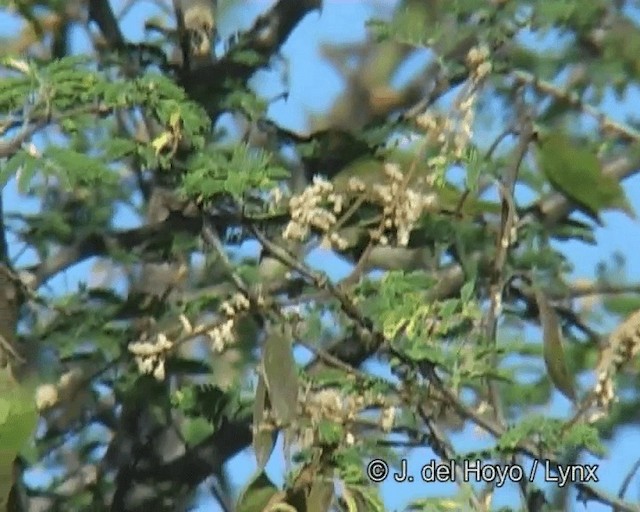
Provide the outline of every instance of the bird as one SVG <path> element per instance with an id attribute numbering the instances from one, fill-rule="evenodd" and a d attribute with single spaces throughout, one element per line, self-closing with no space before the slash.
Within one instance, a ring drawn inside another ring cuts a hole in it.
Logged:
<path id="1" fill-rule="evenodd" d="M 635 212 L 629 203 L 622 187 L 617 179 L 602 172 L 602 166 L 595 151 L 587 146 L 579 146 L 566 134 L 560 131 L 540 131 L 536 134 L 537 150 L 537 159 L 540 169 L 553 188 L 575 203 L 579 210 L 601 225 L 600 213 L 604 210 L 611 209 L 621 210 L 631 217 L 635 219 Z"/>

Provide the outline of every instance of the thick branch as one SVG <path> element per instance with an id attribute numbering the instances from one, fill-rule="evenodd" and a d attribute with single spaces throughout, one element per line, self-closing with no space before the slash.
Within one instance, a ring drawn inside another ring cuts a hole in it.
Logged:
<path id="1" fill-rule="evenodd" d="M 104 37 L 109 47 L 115 50 L 122 50 L 126 47 L 126 42 L 108 0 L 90 0 L 89 5 L 89 19 L 95 21 Z"/>
<path id="2" fill-rule="evenodd" d="M 220 60 L 209 65 L 190 70 L 186 69 L 181 70 L 180 83 L 193 99 L 201 103 L 213 118 L 219 113 L 216 91 L 222 92 L 231 84 L 246 83 L 257 70 L 267 65 L 272 57 L 276 54 L 298 24 L 309 12 L 320 7 L 320 0 L 279 0 L 271 10 L 258 18 L 252 28 L 242 36 L 234 48 Z M 254 58 L 249 59 L 240 57 L 252 52 Z"/>
<path id="3" fill-rule="evenodd" d="M 34 275 L 33 286 L 37 288 L 58 273 L 91 257 L 104 255 L 114 250 L 129 252 L 143 249 L 169 236 L 177 231 L 197 234 L 201 227 L 201 220 L 197 218 L 191 218 L 180 215 L 173 215 L 162 222 L 122 231 L 94 233 L 85 236 L 72 245 L 60 248 L 53 256 L 31 267 L 25 269 Z"/>

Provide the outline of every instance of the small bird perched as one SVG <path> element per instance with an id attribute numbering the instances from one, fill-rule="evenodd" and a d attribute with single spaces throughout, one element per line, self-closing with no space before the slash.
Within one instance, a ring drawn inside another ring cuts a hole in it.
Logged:
<path id="1" fill-rule="evenodd" d="M 212 57 L 212 50 L 216 36 L 216 24 L 215 20 L 216 8 L 216 0 L 174 0 L 174 6 L 177 18 L 178 30 L 182 42 L 183 52 L 186 53 L 183 57 L 189 61 L 191 67 L 200 63 L 210 61 Z"/>
<path id="2" fill-rule="evenodd" d="M 609 209 L 618 209 L 635 219 L 635 214 L 625 195 L 624 191 L 618 180 L 602 172 L 602 165 L 596 153 L 587 147 L 579 146 L 571 140 L 569 136 L 561 131 L 547 132 L 537 132 L 537 143 L 538 147 L 537 158 L 540 169 L 554 189 L 561 193 L 577 205 L 580 210 L 601 225 L 600 215 L 601 211 Z"/>

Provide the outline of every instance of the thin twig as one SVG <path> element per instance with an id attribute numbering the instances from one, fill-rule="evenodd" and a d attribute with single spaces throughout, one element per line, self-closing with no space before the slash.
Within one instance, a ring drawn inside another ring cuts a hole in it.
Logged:
<path id="1" fill-rule="evenodd" d="M 516 209 L 514 197 L 514 189 L 519 169 L 528 149 L 531 136 L 531 131 L 527 116 L 523 114 L 525 128 L 521 131 L 519 143 L 515 150 L 513 164 L 506 170 L 503 183 L 497 182 L 502 200 L 501 223 L 496 245 L 496 251 L 489 288 L 489 295 L 490 303 L 486 318 L 486 334 L 487 342 L 495 345 L 497 332 L 497 324 L 501 306 L 504 284 L 504 272 L 508 254 L 513 242 L 512 235 L 516 220 Z M 491 405 L 499 423 L 504 424 L 504 417 L 498 391 L 495 382 L 489 381 L 489 394 Z"/>
<path id="2" fill-rule="evenodd" d="M 428 376 L 430 380 L 460 415 L 472 421 L 496 438 L 500 438 L 507 431 L 504 427 L 483 416 L 461 402 L 441 380 L 432 368 Z M 588 483 L 576 482 L 574 486 L 588 498 L 608 506 L 615 506 L 619 512 L 640 512 L 640 506 L 626 502 Z M 557 459 L 550 454 L 542 453 L 539 447 L 524 441 L 515 446 L 515 450 L 534 459 L 547 459 L 555 472 L 560 463 Z"/>
<path id="3" fill-rule="evenodd" d="M 542 80 L 530 73 L 519 70 L 513 73 L 515 80 L 520 83 L 530 85 L 542 92 L 563 101 L 589 115 L 595 118 L 600 124 L 601 129 L 612 131 L 632 142 L 640 142 L 640 132 L 627 125 L 615 121 L 598 109 L 582 101 L 578 95 L 574 92 L 565 90 L 554 85 L 548 81 Z"/>
<path id="4" fill-rule="evenodd" d="M 309 343 L 302 340 L 296 340 L 296 344 L 297 344 L 305 348 L 322 360 L 328 364 L 338 369 L 342 370 L 346 373 L 365 381 L 370 381 L 372 377 L 337 358 L 326 351 Z"/>
<path id="5" fill-rule="evenodd" d="M 640 468 L 640 457 L 633 465 L 625 477 L 617 496 L 621 499 L 623 499 L 631 482 L 633 478 Z"/>

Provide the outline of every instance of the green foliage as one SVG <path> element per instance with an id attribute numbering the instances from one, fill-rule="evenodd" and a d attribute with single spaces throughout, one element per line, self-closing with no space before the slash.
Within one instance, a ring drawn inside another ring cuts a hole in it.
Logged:
<path id="1" fill-rule="evenodd" d="M 600 441 L 595 427 L 583 424 L 573 425 L 568 428 L 559 420 L 535 415 L 521 420 L 519 424 L 508 429 L 501 437 L 497 446 L 498 450 L 514 450 L 522 442 L 535 436 L 536 444 L 547 449 L 551 452 L 556 453 L 583 447 L 597 454 L 604 454 L 604 448 Z"/>
<path id="2" fill-rule="evenodd" d="M 280 425 L 288 425 L 296 419 L 299 388 L 298 377 L 295 361 L 292 354 L 292 348 L 288 338 L 276 332 L 269 334 L 265 343 L 262 360 L 262 371 L 268 394 L 276 419 Z"/>
<path id="3" fill-rule="evenodd" d="M 278 491 L 277 487 L 272 483 L 264 472 L 260 471 L 252 480 L 240 496 L 236 509 L 239 512 L 252 512 L 258 510 L 264 510 L 271 499 Z"/>
<path id="4" fill-rule="evenodd" d="M 206 420 L 214 430 L 220 428 L 222 424 L 230 419 L 237 417 L 243 408 L 243 404 L 236 389 L 224 391 L 218 387 L 210 384 L 198 384 L 194 385 L 185 386 L 175 391 L 171 398 L 173 406 L 183 411 L 187 415 L 197 420 L 202 419 Z M 191 371 L 190 374 L 194 376 L 198 372 Z"/>
<path id="5" fill-rule="evenodd" d="M 182 182 L 182 190 L 189 196 L 196 197 L 200 200 L 209 200 L 220 194 L 225 193 L 237 199 L 242 198 L 244 194 L 252 190 L 269 188 L 275 184 L 276 180 L 285 178 L 289 174 L 279 166 L 272 164 L 270 155 L 263 151 L 250 149 L 247 145 L 239 144 L 228 150 L 214 150 L 201 152 L 190 161 Z"/>
<path id="6" fill-rule="evenodd" d="M 551 465 L 604 454 L 603 443 L 637 420 L 638 400 L 637 328 L 609 343 L 608 328 L 640 307 L 632 269 L 619 254 L 595 269 L 595 277 L 576 281 L 575 255 L 563 241 L 602 245 L 601 228 L 572 215 L 577 209 L 599 223 L 609 209 L 635 215 L 623 178 L 640 170 L 639 135 L 628 111 L 628 93 L 640 77 L 640 32 L 632 3 L 601 0 L 433 1 L 405 0 L 375 11 L 368 40 L 343 45 L 325 42 L 320 51 L 345 84 L 328 111 L 314 113 L 300 133 L 281 125 L 272 101 L 296 97 L 287 107 L 308 103 L 286 64 L 281 97 L 266 98 L 256 82 L 304 45 L 289 36 L 305 37 L 319 2 L 280 0 L 239 34 L 216 46 L 216 55 L 185 55 L 191 46 L 166 27 L 182 26 L 163 11 L 141 21 L 147 30 L 135 40 L 106 1 L 74 4 L 57 1 L 0 8 L 17 22 L 13 33 L 4 34 L 0 78 L 0 184 L 4 189 L 0 226 L 0 362 L 14 350 L 28 361 L 24 367 L 9 359 L 21 384 L 34 372 L 48 377 L 60 400 L 36 419 L 32 388 L 0 393 L 0 499 L 37 495 L 53 510 L 174 510 L 195 505 L 203 481 L 214 476 L 224 500 L 240 512 L 381 512 L 390 508 L 366 473 L 366 461 L 383 457 L 392 466 L 419 447 L 437 459 L 550 460 Z M 427 487 L 420 499 L 396 505 L 411 510 L 468 510 L 475 501 L 501 500 L 500 488 L 482 496 L 474 486 L 462 485 L 448 496 L 435 496 Z M 251 447 L 258 472 L 236 489 L 233 456 Z M 29 469 L 55 470 L 56 477 L 34 490 L 13 463 L 19 453 Z M 287 478 L 279 487 L 265 471 L 281 437 Z M 71 43 L 80 19 L 91 21 L 90 52 Z M 597 485 L 588 482 L 579 495 L 618 508 Z M 557 390 L 574 402 L 575 409 L 548 413 Z M 228 8 L 217 11 L 221 33 L 236 29 Z M 481 428 L 483 439 L 464 436 L 469 452 L 460 451 L 458 433 Z M 527 485 L 527 494 L 541 493 L 556 511 L 571 506 Z M 274 277 L 266 264 L 275 259 L 283 270 Z M 86 470 L 100 466 L 95 478 L 82 482 Z M 345 263 L 344 276 L 332 266 L 337 257 Z M 309 234 L 300 244 L 296 227 Z M 611 112 L 612 97 L 622 102 Z"/>
<path id="7" fill-rule="evenodd" d="M 42 173 L 45 181 L 53 177 L 58 178 L 64 190 L 71 190 L 84 186 L 94 186 L 98 185 L 111 186 L 115 184 L 117 179 L 114 173 L 97 159 L 66 148 L 58 147 L 48 147 L 45 153 L 39 157 L 34 157 L 24 150 L 19 151 L 10 159 L 4 167 L 1 179 L 5 183 L 11 176 L 18 174 L 17 182 L 19 191 L 24 194 L 28 192 L 32 181 L 38 171 Z"/>
<path id="8" fill-rule="evenodd" d="M 364 310 L 376 320 L 378 327 L 388 339 L 395 339 L 401 334 L 411 343 L 406 348 L 408 355 L 416 360 L 421 358 L 415 350 L 433 353 L 439 348 L 430 348 L 427 343 L 430 338 L 455 335 L 470 321 L 478 317 L 479 313 L 475 304 L 472 300 L 473 283 L 468 283 L 461 289 L 461 299 L 452 299 L 431 303 L 423 303 L 424 294 L 434 283 L 427 274 L 420 272 L 407 273 L 401 271 L 387 273 L 379 283 L 371 282 L 364 282 L 361 288 L 361 293 L 369 298 L 363 303 Z"/>
<path id="9" fill-rule="evenodd" d="M 14 460 L 18 457 L 32 437 L 37 423 L 37 412 L 31 397 L 35 386 L 24 386 L 16 389 L 4 380 L 6 376 L 2 375 L 2 394 L 0 398 L 0 504 L 5 503 L 9 496 L 11 487 L 15 481 L 14 472 Z"/>
<path id="10" fill-rule="evenodd" d="M 271 430 L 265 420 L 270 409 L 270 405 L 268 399 L 267 389 L 264 377 L 260 375 L 257 383 L 253 409 L 253 446 L 259 471 L 264 469 L 273 451 L 278 433 L 275 429 Z"/>
<path id="11" fill-rule="evenodd" d="M 226 96 L 225 100 L 222 106 L 230 110 L 243 112 L 250 120 L 258 120 L 264 117 L 266 111 L 268 106 L 266 102 L 250 91 L 240 90 L 233 90 L 230 94 Z"/>
<path id="12" fill-rule="evenodd" d="M 391 23 L 378 20 L 371 21 L 367 24 L 379 41 L 387 40 L 392 38 L 396 41 L 418 47 L 425 47 L 442 36 L 443 34 L 442 30 L 430 33 L 425 30 L 424 18 L 426 8 L 413 3 L 412 5 L 401 9 Z"/>
<path id="13" fill-rule="evenodd" d="M 339 425 L 327 420 L 322 420 L 319 424 L 317 428 L 318 430 L 319 442 L 326 445 L 333 445 L 338 444 L 344 436 L 343 428 Z"/>

